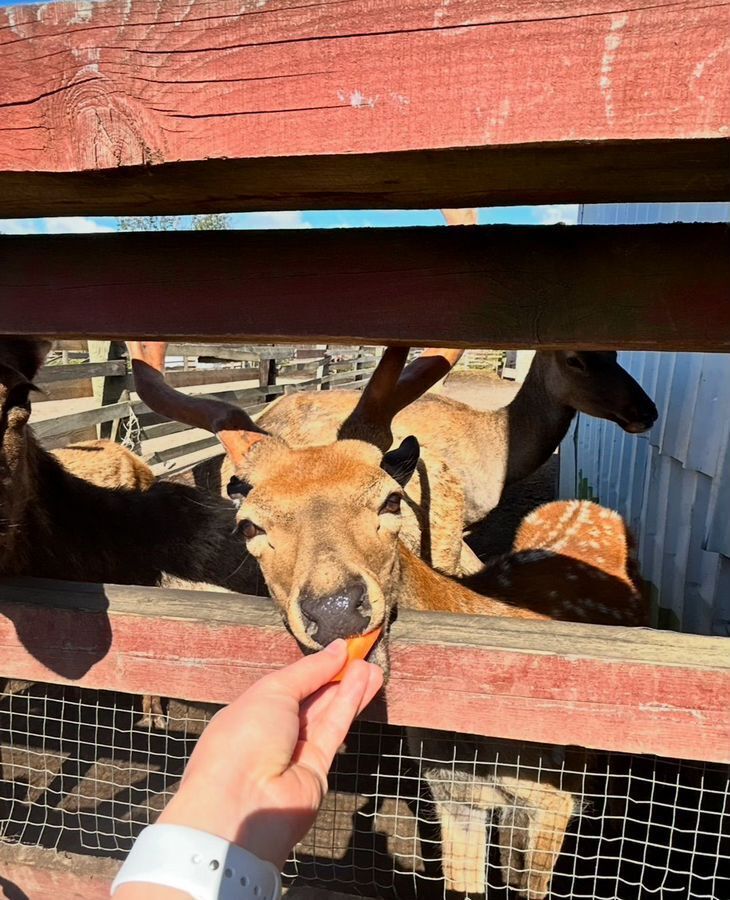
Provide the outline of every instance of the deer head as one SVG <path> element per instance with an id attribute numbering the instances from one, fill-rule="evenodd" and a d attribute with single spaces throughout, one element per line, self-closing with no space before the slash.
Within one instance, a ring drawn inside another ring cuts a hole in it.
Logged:
<path id="1" fill-rule="evenodd" d="M 658 416 L 656 406 L 631 375 L 618 363 L 616 352 L 589 351 L 540 352 L 538 364 L 545 367 L 544 377 L 546 386 L 551 395 L 564 404 L 586 414 L 614 422 L 630 433 L 641 433 L 651 428 Z"/>
<path id="2" fill-rule="evenodd" d="M 51 342 L 20 337 L 0 342 L 0 571 L 8 571 L 9 562 L 13 553 L 16 532 L 26 506 L 33 496 L 32 449 L 35 445 L 27 427 L 31 409 L 31 395 L 36 389 L 32 381 L 51 347 Z"/>
<path id="3" fill-rule="evenodd" d="M 164 343 L 134 342 L 129 344 L 137 390 L 146 404 L 154 410 L 175 419 L 217 433 L 235 470 L 227 491 L 238 507 L 236 528 L 247 551 L 258 560 L 269 589 L 289 629 L 304 648 L 316 649 L 339 636 L 350 636 L 368 631 L 388 620 L 389 600 L 386 586 L 399 563 L 398 536 L 405 499 L 403 489 L 414 472 L 419 456 L 418 440 L 409 436 L 398 447 L 384 454 L 382 448 L 390 445 L 390 424 L 394 415 L 444 375 L 444 360 L 458 359 L 459 351 L 431 351 L 403 372 L 408 348 L 387 348 L 351 416 L 340 429 L 340 440 L 330 445 L 296 450 L 260 431 L 240 408 L 218 401 L 183 395 L 164 382 Z"/>

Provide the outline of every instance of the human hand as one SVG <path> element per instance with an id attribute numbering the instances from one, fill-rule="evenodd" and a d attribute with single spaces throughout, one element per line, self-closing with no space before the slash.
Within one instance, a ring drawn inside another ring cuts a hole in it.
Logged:
<path id="1" fill-rule="evenodd" d="M 340 684 L 329 683 L 347 662 L 346 641 L 337 640 L 321 651 L 261 679 L 232 704 L 216 714 L 205 729 L 188 764 L 180 788 L 158 819 L 159 823 L 184 825 L 213 833 L 245 848 L 281 869 L 292 848 L 309 830 L 327 790 L 327 775 L 333 759 L 354 718 L 367 706 L 382 685 L 383 673 L 377 666 L 358 660 L 352 662 Z"/>

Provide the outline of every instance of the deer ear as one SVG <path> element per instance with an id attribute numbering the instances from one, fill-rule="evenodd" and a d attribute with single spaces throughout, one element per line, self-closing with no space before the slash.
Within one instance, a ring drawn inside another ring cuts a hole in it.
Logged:
<path id="1" fill-rule="evenodd" d="M 385 471 L 402 487 L 406 485 L 414 473 L 420 454 L 420 445 L 415 436 L 409 436 L 404 439 L 399 447 L 384 454 L 380 467 Z"/>
<path id="2" fill-rule="evenodd" d="M 253 487 L 244 480 L 234 475 L 231 478 L 227 486 L 227 493 L 230 499 L 239 507 Z"/>

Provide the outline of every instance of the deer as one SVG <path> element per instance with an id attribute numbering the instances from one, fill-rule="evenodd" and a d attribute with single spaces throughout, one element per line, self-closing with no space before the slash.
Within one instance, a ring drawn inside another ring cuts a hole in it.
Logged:
<path id="1" fill-rule="evenodd" d="M 410 434 L 392 448 L 392 425 L 407 396 L 401 378 L 408 348 L 387 348 L 352 412 L 339 429 L 339 438 L 330 444 L 291 448 L 281 437 L 256 430 L 231 430 L 230 419 L 237 407 L 210 406 L 205 399 L 183 395 L 164 381 L 164 344 L 138 341 L 133 352 L 133 371 L 138 393 L 151 410 L 217 434 L 226 449 L 230 477 L 225 490 L 238 506 L 236 532 L 246 552 L 257 560 L 268 588 L 286 626 L 304 652 L 314 652 L 336 639 L 383 629 L 369 657 L 389 673 L 388 628 L 399 608 L 480 615 L 488 628 L 490 615 L 536 621 L 556 620 L 589 622 L 611 626 L 645 624 L 646 610 L 632 575 L 629 537 L 620 515 L 585 501 L 558 502 L 538 509 L 523 522 L 512 552 L 472 578 L 471 587 L 434 570 L 399 537 L 408 505 L 405 490 L 419 463 L 419 441 Z M 487 818 L 497 815 L 504 880 L 530 900 L 545 898 L 566 832 L 576 809 L 576 799 L 569 789 L 514 772 L 515 749 L 506 742 L 457 736 L 466 747 L 478 747 L 480 776 L 473 785 L 473 764 L 443 774 L 452 756 L 440 762 L 440 733 L 410 728 L 408 737 L 412 748 L 428 747 L 425 776 L 433 794 L 442 833 L 443 866 L 447 889 L 484 894 L 484 847 Z"/>
<path id="2" fill-rule="evenodd" d="M 99 439 L 78 442 L 50 451 L 66 470 L 79 477 L 101 487 L 114 488 L 122 488 L 145 491 L 155 483 L 155 474 L 147 463 L 129 449 L 111 440 Z"/>
<path id="3" fill-rule="evenodd" d="M 557 449 L 578 412 L 615 422 L 628 433 L 639 434 L 654 426 L 658 409 L 634 378 L 619 364 L 615 351 L 538 350 L 525 380 L 511 403 L 501 409 L 483 412 L 441 394 L 427 393 L 401 409 L 392 422 L 394 439 L 399 442 L 412 433 L 421 444 L 421 464 L 405 495 L 414 512 L 404 524 L 401 538 L 443 574 L 464 576 L 478 572 L 484 565 L 464 540 L 456 540 L 456 534 L 466 532 L 482 521 L 498 505 L 505 489 L 536 471 Z M 356 410 L 361 395 L 355 391 L 337 390 L 283 394 L 255 417 L 258 428 L 283 439 L 291 446 L 327 445 L 341 435 L 342 426 Z M 438 358 L 441 362 L 441 380 L 464 352 L 454 348 L 429 348 L 403 372 L 403 378 L 417 380 Z M 223 456 L 201 463 L 190 476 L 201 486 L 224 491 L 230 475 L 230 465 Z M 476 210 L 442 210 L 449 225 L 476 223 Z"/>
<path id="4" fill-rule="evenodd" d="M 241 555 L 240 541 L 232 535 L 236 512 L 231 501 L 183 485 L 149 480 L 146 463 L 116 445 L 101 442 L 90 449 L 51 453 L 39 446 L 29 425 L 32 394 L 37 390 L 32 382 L 51 346 L 50 342 L 21 337 L 0 340 L 0 577 L 29 575 L 68 580 L 150 585 L 194 582 L 215 589 L 251 594 L 262 592 L 258 566 L 247 554 Z M 144 698 L 142 724 L 149 724 L 153 712 L 158 728 L 163 721 L 157 698 Z M 107 484 L 116 467 L 118 480 L 123 470 L 134 475 L 134 484 Z M 112 463 L 100 474 L 88 466 L 86 453 L 95 460 L 106 459 Z M 73 471 L 77 462 L 85 478 Z M 242 423 L 251 424 L 244 413 Z"/>
<path id="5" fill-rule="evenodd" d="M 401 539 L 443 574 L 465 577 L 479 572 L 484 565 L 463 539 L 463 533 L 482 521 L 499 502 L 505 488 L 535 472 L 556 450 L 578 411 L 617 422 L 629 433 L 640 433 L 651 427 L 657 416 L 656 407 L 638 384 L 618 363 L 615 352 L 538 351 L 523 385 L 509 406 L 485 413 L 448 397 L 426 393 L 404 406 L 394 417 L 391 430 L 397 442 L 412 434 L 419 439 L 421 453 L 418 468 L 408 486 Z M 278 398 L 256 417 L 257 428 L 282 438 L 290 447 L 324 446 L 348 434 L 345 423 L 356 411 L 362 395 L 352 391 L 298 392 Z M 428 348 L 404 370 L 402 378 L 406 383 L 417 384 L 425 377 L 442 379 L 464 351 L 452 348 Z M 217 456 L 193 468 L 181 478 L 210 491 L 224 492 L 233 470 L 229 457 Z"/>

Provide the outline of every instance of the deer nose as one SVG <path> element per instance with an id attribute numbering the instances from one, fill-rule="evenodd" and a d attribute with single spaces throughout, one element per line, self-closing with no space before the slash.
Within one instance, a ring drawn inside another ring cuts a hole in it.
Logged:
<path id="1" fill-rule="evenodd" d="M 647 402 L 643 404 L 635 406 L 629 413 L 627 417 L 628 421 L 628 426 L 626 430 L 633 433 L 641 433 L 650 429 L 654 424 L 658 417 L 658 412 L 654 403 L 647 398 Z"/>
<path id="2" fill-rule="evenodd" d="M 338 638 L 346 638 L 361 634 L 369 629 L 371 614 L 371 608 L 366 585 L 361 581 L 357 581 L 328 596 L 304 596 L 299 603 L 307 634 L 321 646 L 325 646 Z"/>

